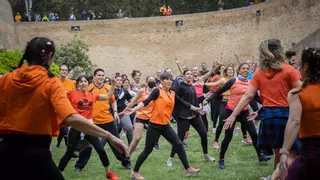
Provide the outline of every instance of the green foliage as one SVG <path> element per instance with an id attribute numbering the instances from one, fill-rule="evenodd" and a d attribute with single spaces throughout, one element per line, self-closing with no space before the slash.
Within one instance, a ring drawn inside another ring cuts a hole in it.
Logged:
<path id="1" fill-rule="evenodd" d="M 64 64 L 66 64 L 68 67 L 71 74 L 71 78 L 75 78 L 81 74 L 90 74 L 92 71 L 93 66 L 92 65 L 88 55 L 86 54 L 89 50 L 88 46 L 79 40 L 74 39 L 72 42 L 65 45 L 61 45 L 57 47 L 57 48 L 55 56 L 55 62 L 60 66 Z"/>
<path id="2" fill-rule="evenodd" d="M 16 50 L 17 51 L 12 51 L 0 50 L 0 74 L 5 74 L 11 72 L 18 67 L 18 65 L 23 55 L 23 52 Z M 59 67 L 54 63 L 53 62 L 50 69 L 56 77 L 57 76 L 59 75 Z M 26 65 L 26 60 L 25 63 Z"/>
<path id="3" fill-rule="evenodd" d="M 142 17 L 159 16 L 159 9 L 161 5 L 165 4 L 169 6 L 173 9 L 173 14 L 186 14 L 203 12 L 214 11 L 218 10 L 218 4 L 219 0 L 177 0 L 173 1 L 165 0 L 100 0 L 83 0 L 79 1 L 75 0 L 45 0 L 47 1 L 33 0 L 33 12 L 37 12 L 43 15 L 47 15 L 52 12 L 54 13 L 58 13 L 60 20 L 67 20 L 72 11 L 79 20 L 83 10 L 96 12 L 94 14 L 102 13 L 103 18 L 109 19 L 112 18 L 116 18 L 118 12 L 120 8 L 126 17 Z M 224 4 L 223 8 L 226 9 L 236 8 L 245 6 L 246 0 L 222 0 Z M 22 13 L 25 11 L 24 0 L 10 0 L 14 9 L 14 13 L 18 12 Z"/>

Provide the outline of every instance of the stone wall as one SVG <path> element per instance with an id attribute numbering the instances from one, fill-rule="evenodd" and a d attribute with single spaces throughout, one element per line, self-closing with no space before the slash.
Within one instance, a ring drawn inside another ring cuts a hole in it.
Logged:
<path id="1" fill-rule="evenodd" d="M 13 49 L 17 49 L 18 47 L 18 39 L 17 39 L 15 30 L 14 26 L 14 22 L 12 14 L 12 11 L 10 3 L 6 0 L 0 0 L 0 49 L 4 49 L 3 48 L 11 50 Z"/>
<path id="2" fill-rule="evenodd" d="M 299 54 L 301 54 L 303 49 L 305 49 L 307 47 L 316 47 L 320 48 L 320 29 L 318 29 L 318 30 L 308 36 L 301 41 L 296 44 L 295 46 L 290 49 L 291 50 L 295 51 Z"/>
<path id="3" fill-rule="evenodd" d="M 58 44 L 63 44 L 71 41 L 75 36 L 89 45 L 90 49 L 89 55 L 93 63 L 106 70 L 110 73 L 115 71 L 128 73 L 135 69 L 140 69 L 146 75 L 154 73 L 156 69 L 163 69 L 167 67 L 173 68 L 174 72 L 177 73 L 177 69 L 174 62 L 174 57 L 178 57 L 182 63 L 189 67 L 198 66 L 202 61 L 211 64 L 213 60 L 219 60 L 221 53 L 224 53 L 222 62 L 236 62 L 235 55 L 242 61 L 253 56 L 258 56 L 257 49 L 262 40 L 270 38 L 276 38 L 281 39 L 286 48 L 290 48 L 293 42 L 298 42 L 319 28 L 320 20 L 320 2 L 316 0 L 271 0 L 266 3 L 244 8 L 230 10 L 219 12 L 215 12 L 173 16 L 169 17 L 160 17 L 129 19 L 93 21 L 22 23 L 16 23 L 16 29 L 19 35 L 20 48 L 23 48 L 28 40 L 35 36 L 45 36 L 51 38 Z M 184 25 L 179 33 L 176 29 L 175 20 L 184 20 Z M 81 26 L 81 33 L 71 33 L 71 26 Z M 259 18 L 256 17 L 256 11 L 261 11 L 262 16 Z"/>

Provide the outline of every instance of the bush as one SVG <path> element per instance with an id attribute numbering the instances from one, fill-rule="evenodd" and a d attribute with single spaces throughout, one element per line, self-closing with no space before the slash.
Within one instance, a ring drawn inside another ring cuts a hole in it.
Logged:
<path id="1" fill-rule="evenodd" d="M 18 65 L 23 55 L 23 52 L 17 50 L 15 51 L 0 50 L 0 74 L 5 74 L 11 72 L 18 67 Z M 59 68 L 54 62 L 50 68 L 51 70 L 55 76 L 59 76 Z M 25 63 L 26 64 L 27 64 L 26 60 Z"/>

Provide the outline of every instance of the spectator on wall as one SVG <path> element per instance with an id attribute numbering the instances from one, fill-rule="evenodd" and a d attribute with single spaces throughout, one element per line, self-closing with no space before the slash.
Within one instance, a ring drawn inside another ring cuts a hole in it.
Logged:
<path id="1" fill-rule="evenodd" d="M 167 10 L 166 5 L 164 5 L 160 7 L 160 12 L 162 16 L 166 16 Z"/>
<path id="2" fill-rule="evenodd" d="M 170 6 L 168 6 L 167 13 L 166 15 L 169 16 L 173 15 L 172 14 L 172 10 Z"/>
<path id="3" fill-rule="evenodd" d="M 71 12 L 69 19 L 69 20 L 74 21 L 76 20 L 76 18 L 74 14 L 72 13 Z"/>
<path id="4" fill-rule="evenodd" d="M 34 18 L 35 22 L 37 22 L 41 21 L 41 15 L 39 13 L 35 13 Z"/>
<path id="5" fill-rule="evenodd" d="M 87 14 L 85 10 L 83 10 L 83 12 L 81 14 L 81 19 L 83 20 L 87 20 Z"/>
<path id="6" fill-rule="evenodd" d="M 49 19 L 45 14 L 42 18 L 42 21 L 49 21 Z"/>
<path id="7" fill-rule="evenodd" d="M 15 16 L 15 21 L 17 22 L 21 22 L 22 18 L 20 14 L 18 12 Z"/>
<path id="8" fill-rule="evenodd" d="M 118 11 L 117 16 L 119 18 L 123 18 L 124 17 L 124 13 L 122 13 L 122 9 L 119 9 L 119 13 Z"/>

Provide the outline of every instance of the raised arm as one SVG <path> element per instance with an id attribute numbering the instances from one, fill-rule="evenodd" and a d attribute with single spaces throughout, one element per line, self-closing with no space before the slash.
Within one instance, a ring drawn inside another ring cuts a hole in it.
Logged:
<path id="1" fill-rule="evenodd" d="M 143 89 L 140 89 L 139 91 L 134 97 L 131 101 L 127 106 L 127 108 L 131 108 L 136 104 L 137 104 L 139 99 L 141 98 L 143 91 Z"/>
<path id="2" fill-rule="evenodd" d="M 175 57 L 175 62 L 177 66 L 180 73 L 183 74 L 183 72 L 182 68 L 180 64 L 180 61 L 176 58 Z"/>
<path id="3" fill-rule="evenodd" d="M 112 79 L 112 84 L 110 89 L 107 95 L 101 94 L 100 93 L 97 100 L 99 101 L 103 101 L 111 99 L 112 95 L 113 97 L 114 91 L 115 81 L 116 80 Z"/>

